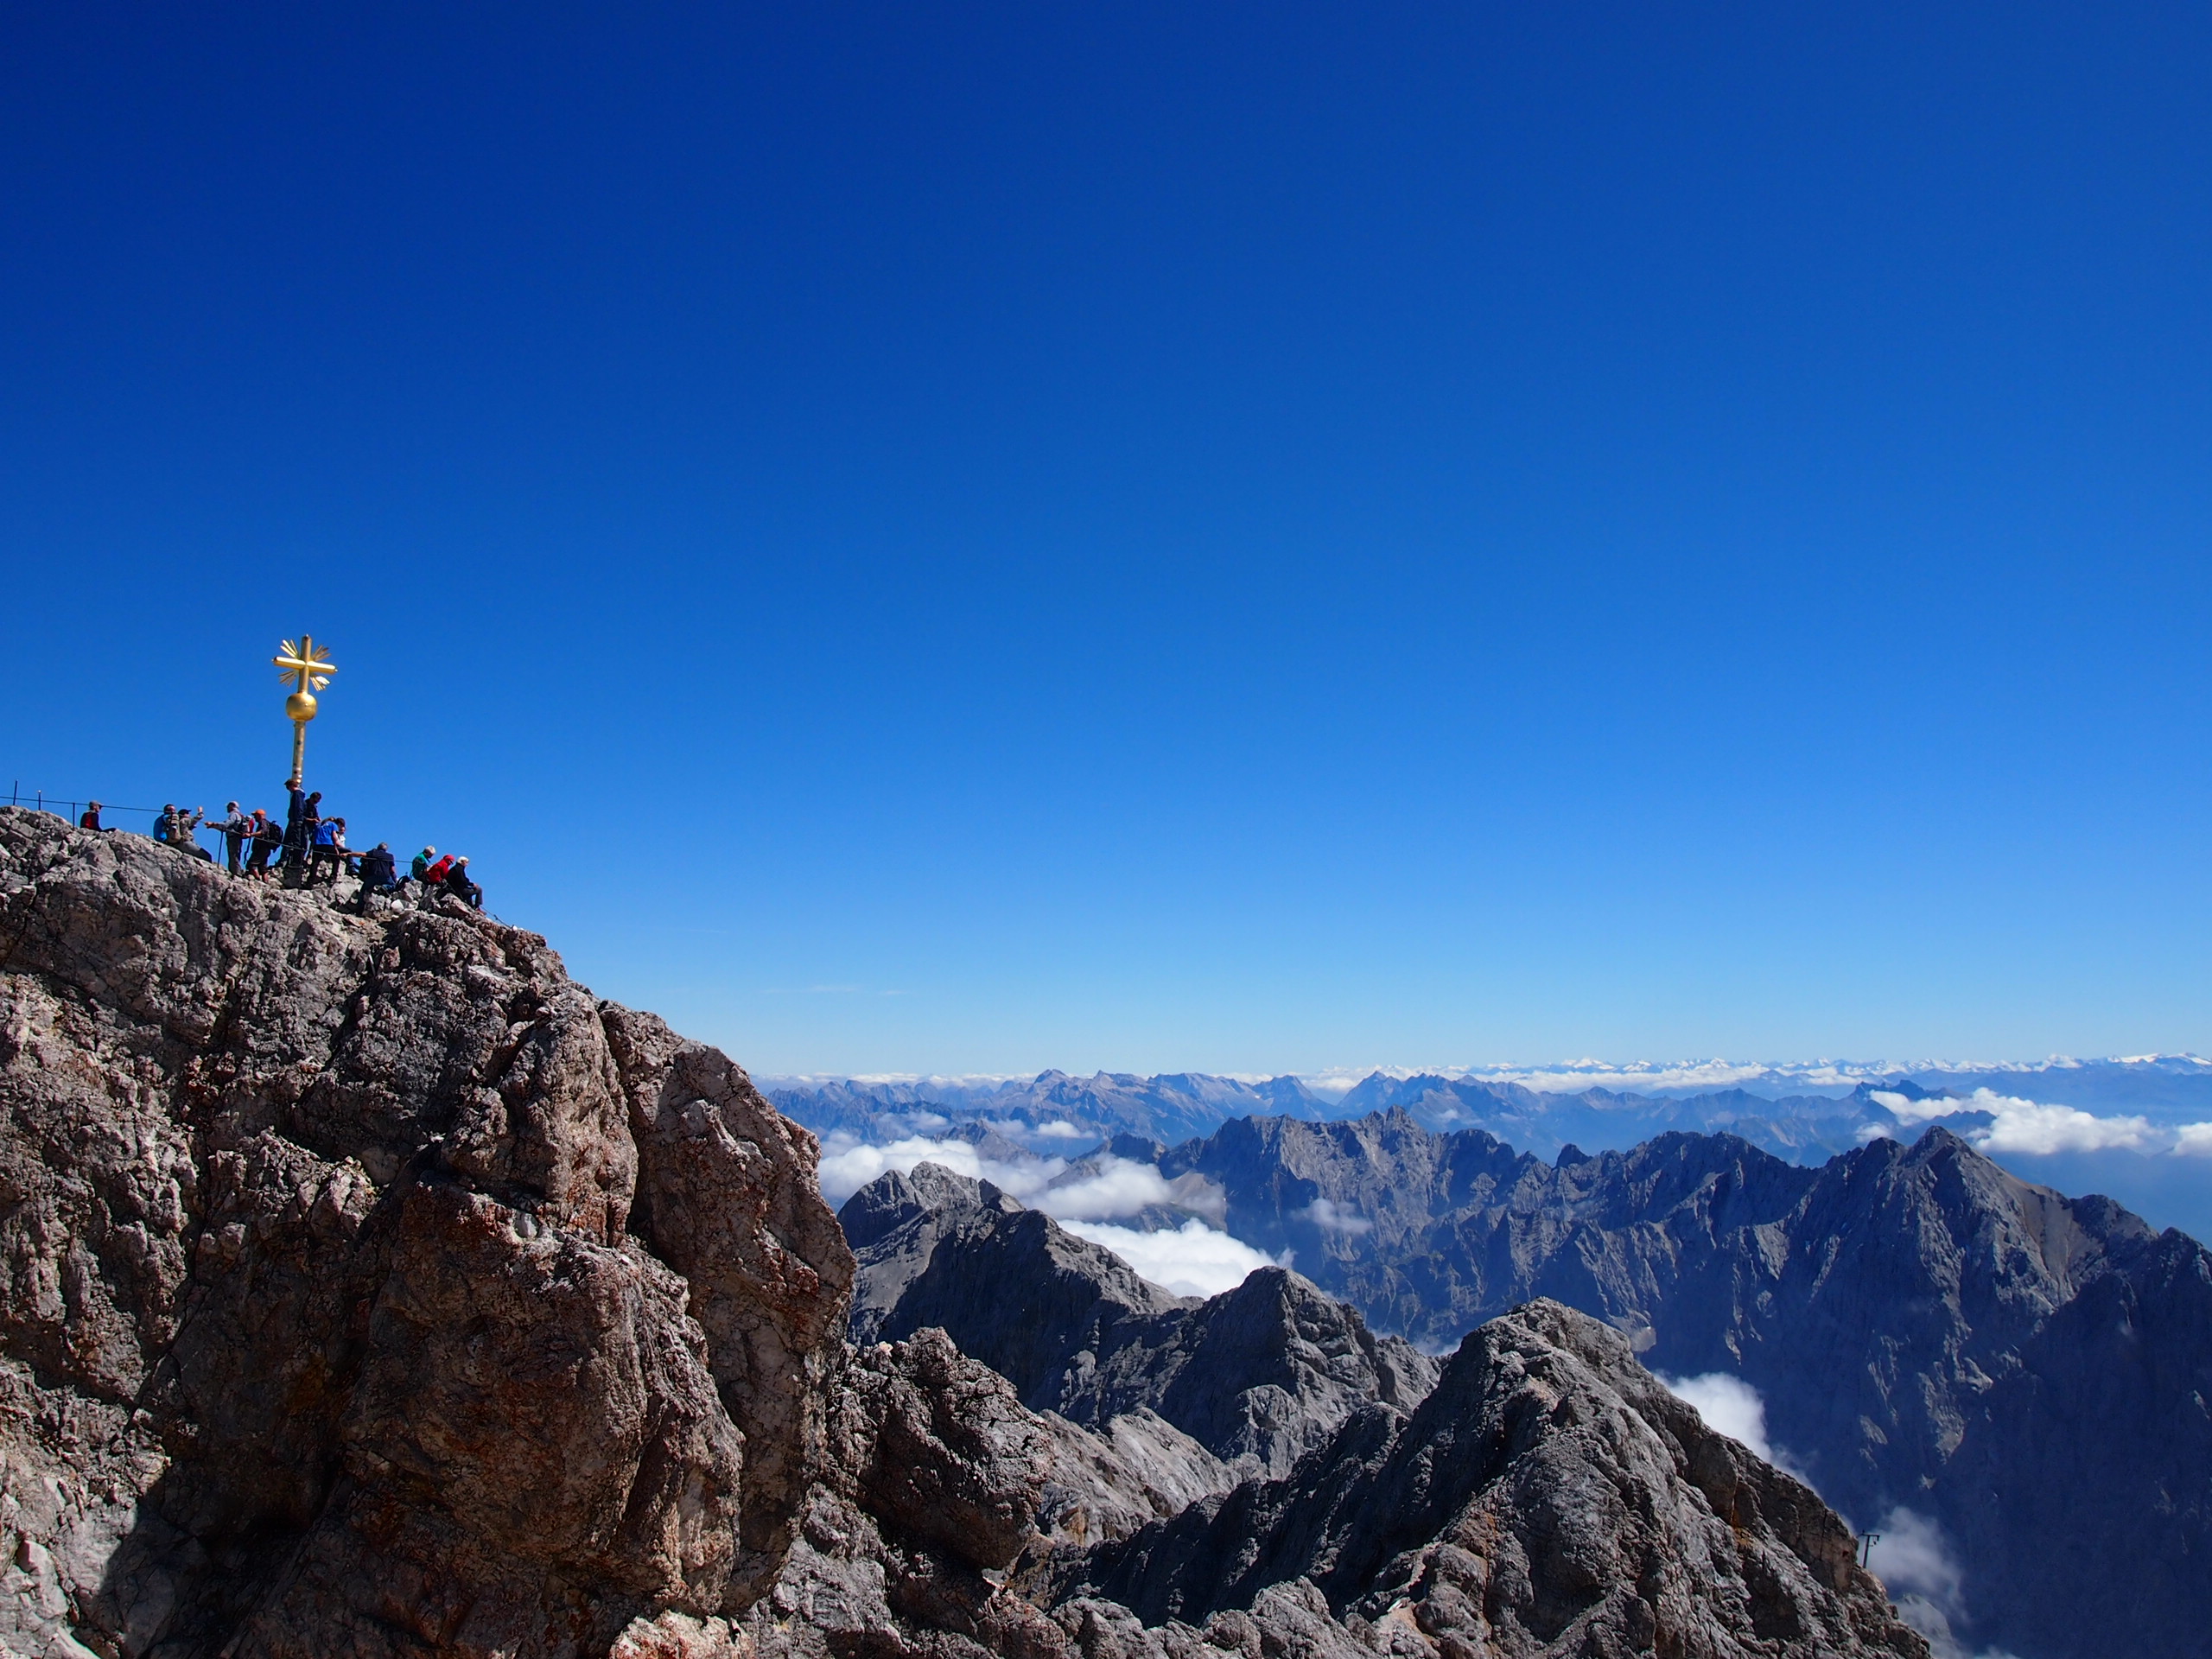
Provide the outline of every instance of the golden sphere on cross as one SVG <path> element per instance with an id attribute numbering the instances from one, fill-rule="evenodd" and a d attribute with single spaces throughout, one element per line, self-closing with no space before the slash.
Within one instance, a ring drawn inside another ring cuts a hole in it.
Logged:
<path id="1" fill-rule="evenodd" d="M 325 687 L 336 667 L 328 661 L 327 652 L 315 647 L 312 637 L 303 633 L 296 645 L 290 639 L 284 640 L 273 664 L 295 688 L 285 704 L 286 715 L 294 724 L 293 760 L 289 776 L 297 788 L 303 773 L 305 725 L 316 716 L 318 703 L 313 690 Z"/>

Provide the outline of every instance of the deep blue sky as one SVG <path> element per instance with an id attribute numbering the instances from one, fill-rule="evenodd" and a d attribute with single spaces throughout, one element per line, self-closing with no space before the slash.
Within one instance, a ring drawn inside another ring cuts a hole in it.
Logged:
<path id="1" fill-rule="evenodd" d="M 289 748 L 270 652 L 308 626 L 339 661 L 309 770 L 360 833 L 470 851 L 500 914 L 545 932 L 598 990 L 658 1009 L 762 1071 L 1285 1068 L 1694 1054 L 2001 1057 L 2212 1048 L 2207 632 L 2212 594 L 2212 15 L 2202 8 L 1117 5 L 1003 7 L 9 6 L 0 67 L 0 532 L 9 566 L 7 779 L 110 800 L 272 803 Z"/>

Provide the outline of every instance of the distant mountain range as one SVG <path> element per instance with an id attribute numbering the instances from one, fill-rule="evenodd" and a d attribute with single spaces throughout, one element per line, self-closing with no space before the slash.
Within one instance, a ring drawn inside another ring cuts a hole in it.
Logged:
<path id="1" fill-rule="evenodd" d="M 1998 1065 L 1850 1066 L 1827 1062 L 1765 1066 L 1567 1067 L 1513 1072 L 1374 1071 L 1348 1086 L 1290 1074 L 1260 1080 L 1191 1072 L 1144 1076 L 1101 1071 L 1085 1078 L 1052 1070 L 1025 1078 L 762 1078 L 762 1087 L 779 1109 L 820 1133 L 869 1140 L 938 1135 L 968 1123 L 986 1123 L 1027 1141 L 1059 1130 L 1070 1140 L 1134 1134 L 1171 1145 L 1249 1116 L 1281 1116 L 1312 1122 L 1346 1120 L 1400 1107 L 1431 1129 L 1483 1128 L 1547 1158 L 1571 1143 L 1586 1151 L 1619 1149 L 1669 1130 L 1731 1132 L 1785 1159 L 1819 1162 L 1901 1121 L 1878 1096 L 1956 1097 L 1966 1113 L 1976 1091 L 2107 1116 L 2141 1116 L 2153 1128 L 2212 1122 L 2212 1062 L 2187 1055 Z"/>
<path id="2" fill-rule="evenodd" d="M 2212 1063 L 2187 1055 L 1999 1065 L 1928 1063 L 1891 1069 L 1827 1062 L 1756 1066 L 1719 1062 L 1670 1066 L 1573 1066 L 1503 1072 L 1371 1072 L 1355 1082 L 1285 1075 L 1262 1080 L 1195 1073 L 1071 1075 L 1053 1070 L 1025 1079 L 763 1079 L 768 1097 L 832 1146 L 959 1140 L 1006 1156 L 1077 1158 L 1119 1135 L 1171 1147 L 1250 1116 L 1327 1123 L 1397 1109 L 1429 1131 L 1481 1130 L 1548 1161 L 1570 1147 L 1588 1154 L 1625 1149 L 1669 1132 L 1728 1133 L 1789 1162 L 1814 1166 L 1880 1137 L 1914 1139 L 1933 1123 L 1951 1129 L 2023 1178 L 2073 1192 L 2105 1192 L 2153 1221 L 2212 1240 Z"/>
<path id="3" fill-rule="evenodd" d="M 1027 1079 L 763 1079 L 761 1086 L 779 1109 L 823 1135 L 842 1133 L 867 1141 L 933 1135 L 968 1123 L 987 1123 L 1026 1140 L 1051 1140 L 1055 1127 L 1076 1131 L 1067 1141 L 1094 1141 L 1125 1133 L 1169 1142 L 1211 1134 L 1226 1122 L 1254 1115 L 1281 1115 L 1321 1122 L 1335 1115 L 1332 1103 L 1294 1076 L 1258 1082 L 1196 1073 L 1166 1074 L 1150 1077 L 1101 1072 L 1085 1079 L 1048 1070 Z"/>
<path id="4" fill-rule="evenodd" d="M 1368 1332 L 1358 1313 L 1280 1266 L 1255 1270 L 1240 1287 L 1204 1300 L 1168 1297 L 1102 1250 L 995 1189 L 926 1164 L 882 1175 L 849 1199 L 840 1217 L 858 1257 L 852 1330 L 862 1354 L 893 1355 L 893 1340 L 951 1340 L 1002 1375 L 1041 1417 L 1050 1547 L 1028 1553 L 1009 1582 L 1074 1625 L 1084 1659 L 1434 1659 L 1495 1654 L 1546 1659 L 1625 1659 L 1631 1654 L 1929 1659 L 1856 1561 L 1855 1540 L 1813 1492 L 1715 1431 L 1637 1365 L 1619 1334 L 1559 1304 L 1538 1300 L 1484 1326 L 1444 1364 Z M 1211 1639 L 1192 1643 L 1177 1621 L 1204 1622 Z"/>
<path id="5" fill-rule="evenodd" d="M 1815 1168 L 1790 1166 L 1727 1135 L 1669 1135 L 1629 1151 L 1545 1163 L 1477 1130 L 1437 1135 L 1398 1109 L 1344 1124 L 1249 1119 L 1165 1155 L 1164 1176 L 1199 1175 L 1223 1191 L 1226 1228 L 1358 1308 L 1374 1330 L 1437 1344 L 1531 1297 L 1549 1296 L 1611 1324 L 1655 1372 L 1738 1377 L 1763 1396 L 1770 1438 L 1838 1510 L 1868 1528 L 1897 1505 L 1934 1519 L 1956 1546 L 1965 1580 L 1956 1611 L 1980 1641 L 2037 1657 L 2200 1651 L 2212 1610 L 2212 1251 L 2175 1230 L 2158 1234 L 2107 1198 L 2069 1198 L 2013 1179 L 1955 1135 L 1933 1128 L 1911 1146 L 1882 1138 Z"/>
<path id="6" fill-rule="evenodd" d="M 2034 1659 L 2202 1652 L 2212 1592 L 2212 1252 L 2177 1231 L 2157 1232 L 2106 1198 L 2072 1198 L 2019 1181 L 1940 1126 L 1910 1144 L 1882 1137 L 1815 1167 L 1783 1161 L 1732 1136 L 1672 1133 L 1627 1151 L 1538 1160 L 1480 1130 L 1430 1131 L 1401 1106 L 1347 1122 L 1254 1116 L 1170 1150 L 1125 1135 L 1065 1173 L 1149 1158 L 1179 1198 L 1281 1262 L 1204 1304 L 1160 1296 L 1035 1211 L 929 1166 L 886 1174 L 848 1204 L 843 1218 L 861 1259 L 855 1332 L 865 1340 L 933 1325 L 1014 1381 L 1027 1400 L 1102 1428 L 1133 1406 L 1156 1413 L 1217 1459 L 1283 1471 L 1282 1446 L 1338 1448 L 1294 1465 L 1282 1484 L 1190 1513 L 1099 1563 L 1099 1586 L 1151 1616 L 1200 1612 L 1254 1560 L 1282 1575 L 1340 1558 L 1372 1565 L 1400 1547 L 1387 1522 L 1409 1502 L 1382 1474 L 1393 1457 L 1433 1459 L 1421 1438 L 1362 1451 L 1350 1404 L 1410 1369 L 1391 1336 L 1440 1350 L 1512 1308 L 1544 1297 L 1602 1319 L 1654 1373 L 1749 1384 L 1776 1452 L 1859 1527 L 1912 1541 L 1925 1607 L 1965 1640 Z M 1361 1494 L 1344 1524 L 1319 1522 L 1348 1493 Z"/>

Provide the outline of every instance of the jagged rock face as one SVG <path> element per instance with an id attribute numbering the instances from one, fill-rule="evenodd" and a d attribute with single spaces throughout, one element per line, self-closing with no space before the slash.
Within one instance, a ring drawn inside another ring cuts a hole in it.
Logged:
<path id="1" fill-rule="evenodd" d="M 1102 1432 L 1123 1414 L 1147 1410 L 1190 1436 L 1239 1475 L 1281 1473 L 1363 1405 L 1377 1400 L 1410 1408 L 1434 1382 L 1437 1363 L 1402 1340 L 1374 1338 L 1357 1313 L 1288 1271 L 1262 1268 L 1236 1288 L 1205 1300 L 1175 1297 L 1141 1279 L 1109 1251 L 1072 1235 L 987 1184 L 924 1163 L 909 1176 L 890 1171 L 849 1198 L 840 1217 L 859 1260 L 853 1319 L 856 1336 L 897 1335 L 934 1325 L 949 1331 L 962 1350 L 1007 1376 L 1028 1406 Z"/>
<path id="2" fill-rule="evenodd" d="M 1477 1132 L 1438 1136 L 1394 1112 L 1346 1124 L 1243 1122 L 1169 1154 L 1163 1169 L 1201 1173 L 1226 1189 L 1230 1230 L 1263 1249 L 1292 1248 L 1316 1280 L 1383 1325 L 1433 1336 L 1465 1328 L 1529 1298 L 1546 1295 L 1601 1317 L 1629 1334 L 1649 1366 L 1675 1375 L 1726 1371 L 1760 1390 L 1770 1433 L 1839 1508 L 1871 1527 L 1899 1503 L 1936 1520 L 1956 1544 L 1973 1639 L 2037 1659 L 2090 1659 L 2116 1642 L 2142 1652 L 2183 1650 L 2212 1619 L 2212 1255 L 2178 1232 L 2158 1236 L 2107 1198 L 2071 1199 L 2015 1179 L 1952 1134 L 1935 1129 L 1911 1147 L 1881 1140 L 1818 1169 L 1796 1168 L 1728 1136 L 1667 1135 L 1626 1153 L 1545 1165 Z M 1337 1228 L 1322 1230 L 1311 1218 L 1323 1199 Z"/>
<path id="3" fill-rule="evenodd" d="M 813 1140 L 772 1112 L 730 1063 L 575 986 L 540 938 L 455 909 L 356 919 L 314 898 L 239 881 L 134 836 L 90 835 L 14 810 L 0 811 L 0 1517 L 15 1564 L 0 1581 L 0 1637 L 10 1648 L 147 1654 L 595 1653 L 669 1613 L 706 1622 L 747 1605 L 803 1508 L 852 1266 L 815 1183 Z"/>
<path id="4" fill-rule="evenodd" d="M 788 1545 L 820 1453 L 828 1378 L 839 1360 L 853 1263 L 834 1217 L 822 1200 L 814 1173 L 819 1151 L 811 1136 L 771 1108 L 739 1067 L 716 1050 L 677 1037 L 658 1018 L 601 1003 L 602 1022 L 625 1092 L 639 1165 L 630 1225 L 689 1285 L 689 1311 L 706 1333 L 710 1371 L 747 1446 L 746 1499 L 739 1524 L 746 1557 L 740 1573 L 740 1597 L 748 1600 Z"/>
<path id="5" fill-rule="evenodd" d="M 1128 1535 L 1154 1521 L 1169 1517 L 1207 1497 L 1228 1491 L 1238 1484 L 1238 1473 L 1193 1438 L 1145 1408 L 1118 1414 L 1095 1430 L 1083 1428 L 1050 1412 L 1038 1418 L 1048 1441 L 1049 1468 L 1036 1525 L 1053 1540 L 1077 1545 Z"/>
<path id="6" fill-rule="evenodd" d="M 857 1259 L 852 1336 L 859 1343 L 935 1326 L 950 1331 L 963 1351 L 1006 1376 L 1033 1408 L 1059 1409 L 1071 1379 L 1084 1369 L 1079 1355 L 1096 1355 L 1109 1332 L 1124 1324 L 1196 1305 L 1145 1281 L 1105 1248 L 1068 1233 L 1041 1211 L 1028 1209 L 995 1186 L 925 1162 L 910 1176 L 889 1171 L 849 1198 L 838 1217 Z"/>
<path id="7" fill-rule="evenodd" d="M 1712 1431 L 1640 1368 L 1618 1332 L 1555 1303 L 1536 1302 L 1488 1324 L 1467 1338 L 1434 1391 L 1408 1419 L 1384 1407 L 1366 1413 L 1282 1482 L 1250 1484 L 1057 1570 L 1064 1585 L 1128 1605 L 1146 1621 L 1192 1620 L 1253 1604 L 1266 1587 L 1306 1580 L 1365 1644 L 1409 1651 L 1539 1655 L 1925 1655 L 1925 1643 L 1896 1620 L 1877 1582 L 1854 1565 L 1854 1539 L 1810 1491 Z"/>
<path id="8" fill-rule="evenodd" d="M 827 1455 L 783 1568 L 745 1626 L 767 1659 L 817 1659 L 860 1652 L 890 1659 L 906 1655 L 1009 1654 L 1036 1659 L 1065 1655 L 1065 1643 L 1039 1611 L 984 1575 L 1009 1566 L 1036 1537 L 1033 1522 L 1058 1457 L 1050 1429 L 1020 1405 L 1003 1377 L 961 1354 L 942 1331 L 927 1330 L 909 1341 L 855 1351 L 825 1406 Z"/>
<path id="9" fill-rule="evenodd" d="M 1084 1350 L 1105 1381 L 1063 1394 L 1101 1421 L 1099 1432 L 1027 1410 L 1007 1380 L 932 1329 L 853 1351 L 840 1340 L 855 1263 L 815 1186 L 812 1138 L 774 1114 L 728 1060 L 575 987 L 542 940 L 454 906 L 356 918 L 127 836 L 84 834 L 25 812 L 0 810 L 0 1650 L 49 1659 L 268 1659 L 451 1656 L 457 1659 L 945 1659 L 1383 1654 L 1452 1643 L 1328 1601 L 1295 1576 L 1154 1630 L 1094 1592 L 1040 1606 L 1007 1582 L 1049 1586 L 1072 1537 L 1122 1531 L 1223 1485 L 1229 1471 L 1147 1402 L 1198 1418 L 1206 1373 L 1245 1368 L 1244 1395 L 1277 1388 L 1307 1430 L 1344 1391 L 1414 1397 L 1427 1378 L 1290 1275 L 1261 1275 L 1236 1297 L 1187 1305 L 1127 1276 L 1110 1284 L 1043 1218 L 989 1208 L 1002 1267 L 1046 1261 L 1083 1332 L 1129 1336 Z M 1579 1421 L 1608 1408 L 1589 1377 L 1560 1370 L 1553 1416 Z M 1300 1466 L 1337 1465 L 1395 1409 L 1376 1405 Z M 1362 1517 L 1337 1503 L 1346 1539 L 1403 1524 L 1396 1488 Z M 1546 1534 L 1520 1541 L 1530 1574 L 1552 1572 Z M 1547 1472 L 1532 1464 L 1521 1509 L 1541 1512 Z M 1009 1353 L 1063 1353 L 1070 1326 Z M 1580 1507 L 1599 1491 L 1561 1484 L 1557 1502 Z"/>

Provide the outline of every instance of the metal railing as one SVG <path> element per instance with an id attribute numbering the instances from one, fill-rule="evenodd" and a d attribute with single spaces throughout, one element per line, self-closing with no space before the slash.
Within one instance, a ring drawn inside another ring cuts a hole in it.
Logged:
<path id="1" fill-rule="evenodd" d="M 84 800 L 69 800 L 56 797 L 48 798 L 41 790 L 26 795 L 21 791 L 19 779 L 12 784 L 9 804 L 53 813 L 64 817 L 73 825 L 80 815 L 80 810 L 90 805 L 90 797 Z M 102 802 L 102 812 L 143 813 L 150 818 L 157 817 L 162 809 L 128 805 Z"/>
<path id="2" fill-rule="evenodd" d="M 92 797 L 79 800 L 48 795 L 37 789 L 27 795 L 20 789 L 20 780 L 12 780 L 7 804 L 57 815 L 72 826 L 76 825 L 83 810 L 90 806 Z M 164 809 L 101 802 L 103 819 L 110 813 L 144 814 L 151 820 L 158 819 Z M 203 832 L 220 837 L 226 833 L 219 821 L 207 819 L 195 827 L 194 835 Z M 143 832 L 104 823 L 103 830 L 152 835 L 153 823 Z M 346 856 L 358 860 L 366 849 L 349 846 L 346 850 Z M 501 919 L 485 907 L 479 912 L 494 922 Z M 399 875 L 407 880 L 405 862 L 399 863 Z M 281 816 L 271 821 L 282 824 Z"/>

